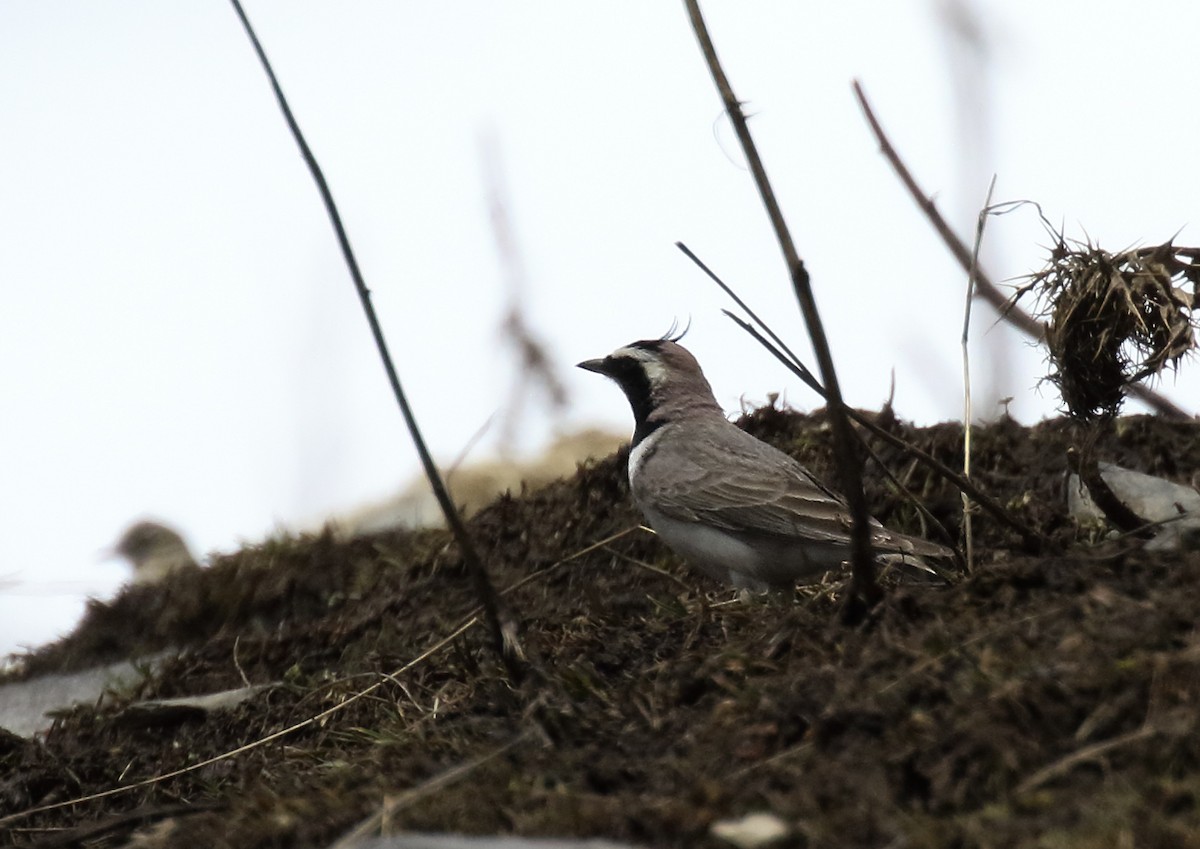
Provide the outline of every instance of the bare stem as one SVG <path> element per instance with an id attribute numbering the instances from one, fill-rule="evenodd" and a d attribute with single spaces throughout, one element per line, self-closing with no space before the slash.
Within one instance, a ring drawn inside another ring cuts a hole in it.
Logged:
<path id="1" fill-rule="evenodd" d="M 730 287 L 681 241 L 677 241 L 675 246 L 690 259 L 755 322 L 780 350 L 787 354 L 793 364 L 803 372 L 805 382 L 824 396 L 824 389 L 799 358 L 783 341 L 740 297 L 734 290 Z"/>
<path id="2" fill-rule="evenodd" d="M 858 619 L 880 598 L 881 591 L 876 580 L 870 540 L 869 518 L 862 481 L 862 462 L 856 448 L 823 326 L 813 296 L 809 275 L 796 249 L 750 132 L 741 107 L 721 66 L 701 13 L 697 0 L 684 0 L 691 23 L 713 79 L 736 133 L 778 241 L 803 315 L 826 389 L 835 455 L 839 469 L 842 488 L 852 516 L 851 540 L 852 572 L 851 588 L 843 614 L 848 621 Z"/>
<path id="3" fill-rule="evenodd" d="M 985 225 L 990 211 L 996 178 L 993 174 L 983 207 L 978 215 L 975 240 L 969 269 L 965 296 L 963 328 L 961 338 L 964 390 L 964 441 L 963 478 L 970 478 L 973 419 L 969 349 L 970 325 L 980 253 Z M 964 492 L 962 497 L 965 564 L 968 575 L 973 569 L 972 505 L 969 496 Z"/>
<path id="4" fill-rule="evenodd" d="M 266 73 L 284 118 L 317 186 L 363 308 L 390 384 L 432 489 L 458 545 L 481 602 L 496 648 L 511 678 L 515 681 L 523 679 L 525 658 L 519 642 L 514 621 L 496 593 L 490 579 L 430 454 L 404 393 L 371 301 L 370 295 L 349 242 L 343 223 L 325 178 L 297 123 L 264 50 L 238 0 L 230 0 Z"/>

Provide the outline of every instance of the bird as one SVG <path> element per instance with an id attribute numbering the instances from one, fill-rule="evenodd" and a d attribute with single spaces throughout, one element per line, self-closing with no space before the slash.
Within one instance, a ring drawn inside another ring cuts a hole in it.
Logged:
<path id="1" fill-rule="evenodd" d="M 112 553 L 123 557 L 130 562 L 134 570 L 133 583 L 138 584 L 160 583 L 173 573 L 186 569 L 199 567 L 180 534 L 163 524 L 153 521 L 139 521 L 128 528 L 113 547 Z"/>
<path id="2" fill-rule="evenodd" d="M 604 357 L 577 363 L 579 368 L 611 378 L 624 391 L 636 421 L 628 461 L 628 478 L 634 502 L 657 535 L 690 565 L 718 580 L 749 591 L 792 589 L 798 583 L 814 582 L 849 559 L 852 518 L 845 499 L 822 483 L 794 458 L 740 429 L 726 418 L 696 358 L 673 338 L 634 341 Z M 871 518 L 871 542 L 875 553 L 922 566 L 921 557 L 949 557 L 954 553 L 943 545 L 891 531 Z"/>

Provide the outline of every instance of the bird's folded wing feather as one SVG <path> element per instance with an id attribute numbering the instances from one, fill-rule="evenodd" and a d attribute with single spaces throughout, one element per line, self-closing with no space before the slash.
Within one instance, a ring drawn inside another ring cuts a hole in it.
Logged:
<path id="1" fill-rule="evenodd" d="M 844 543 L 849 539 L 850 518 L 845 503 L 818 482 L 792 458 L 744 433 L 745 440 L 724 434 L 719 443 L 701 439 L 664 439 L 651 461 L 664 473 L 655 475 L 655 508 L 678 520 L 700 522 L 729 530 L 770 534 L 807 539 L 817 542 Z"/>
<path id="2" fill-rule="evenodd" d="M 849 544 L 852 520 L 845 501 L 818 481 L 793 458 L 733 427 L 714 440 L 702 430 L 662 442 L 651 461 L 665 473 L 652 476 L 658 481 L 653 499 L 656 508 L 672 518 L 702 523 L 732 531 L 767 534 L 836 545 Z M 949 549 L 925 540 L 890 531 L 872 518 L 872 543 L 878 550 L 939 557 L 953 554 Z"/>

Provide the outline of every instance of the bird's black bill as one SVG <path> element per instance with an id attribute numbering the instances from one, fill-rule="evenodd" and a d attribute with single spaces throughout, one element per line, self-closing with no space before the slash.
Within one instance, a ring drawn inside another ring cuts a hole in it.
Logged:
<path id="1" fill-rule="evenodd" d="M 589 371 L 608 376 L 611 373 L 607 363 L 607 358 L 596 359 L 588 360 L 578 363 L 576 367 Z"/>

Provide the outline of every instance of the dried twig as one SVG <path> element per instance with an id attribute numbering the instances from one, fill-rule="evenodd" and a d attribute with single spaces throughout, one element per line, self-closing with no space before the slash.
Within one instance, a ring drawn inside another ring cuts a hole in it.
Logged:
<path id="1" fill-rule="evenodd" d="M 862 461 L 856 449 L 826 336 L 813 296 L 809 275 L 797 251 L 765 171 L 741 107 L 721 66 L 696 0 L 684 0 L 691 23 L 711 74 L 734 128 L 781 248 L 818 362 L 826 390 L 835 454 L 840 474 L 843 493 L 847 500 L 853 523 L 851 531 L 852 579 L 843 614 L 848 621 L 858 620 L 882 595 L 876 579 L 870 539 L 869 518 L 862 481 Z"/>
<path id="2" fill-rule="evenodd" d="M 752 319 L 774 343 L 777 348 L 786 354 L 793 365 L 800 370 L 802 379 L 824 397 L 824 389 L 799 358 L 767 324 L 735 292 L 692 251 L 682 241 L 676 241 L 675 246 L 690 259 Z"/>
<path id="3" fill-rule="evenodd" d="M 964 270 L 970 270 L 972 253 L 951 229 L 932 201 L 919 186 L 884 132 L 867 99 L 860 83 L 855 80 L 853 87 L 858 102 L 883 154 L 905 187 Z M 1039 342 L 1044 342 L 1046 329 L 1043 324 L 1011 303 L 1010 298 L 1001 291 L 980 268 L 974 276 L 979 295 L 996 309 L 1003 318 L 1027 335 Z M 1191 420 L 1192 416 L 1163 396 L 1142 385 L 1129 386 L 1129 392 L 1162 416 L 1176 420 Z"/>
<path id="4" fill-rule="evenodd" d="M 604 550 L 608 551 L 616 559 L 620 559 L 630 564 L 668 579 L 685 591 L 693 591 L 694 587 L 667 570 L 633 557 L 624 554 L 606 546 Z"/>
<path id="5" fill-rule="evenodd" d="M 990 210 L 996 178 L 993 174 L 984 204 L 978 215 L 975 240 L 968 275 L 965 298 L 963 327 L 961 341 L 964 388 L 964 441 L 963 478 L 970 478 L 971 442 L 973 413 L 972 409 L 969 349 L 970 322 L 978 269 L 978 262 L 986 220 Z M 964 492 L 962 496 L 965 567 L 968 574 L 973 570 L 973 541 L 971 521 L 972 507 L 969 496 Z"/>
<path id="6" fill-rule="evenodd" d="M 512 680 L 518 681 L 524 676 L 526 660 L 519 641 L 514 620 L 495 592 L 490 579 L 427 447 L 402 388 L 371 301 L 370 294 L 356 260 L 340 216 L 325 178 L 296 121 L 263 48 L 244 12 L 239 0 L 230 0 L 266 73 L 282 113 L 316 184 L 336 234 L 342 254 L 354 283 L 390 384 L 432 489 L 458 545 L 483 607 L 496 649 Z"/>
<path id="7" fill-rule="evenodd" d="M 1017 787 L 1015 793 L 1020 796 L 1039 788 L 1048 782 L 1067 774 L 1077 765 L 1083 762 L 1094 760 L 1118 748 L 1138 742 L 1160 733 L 1161 729 L 1148 725 L 1122 735 L 1086 746 L 1061 758 L 1032 774 Z"/>

